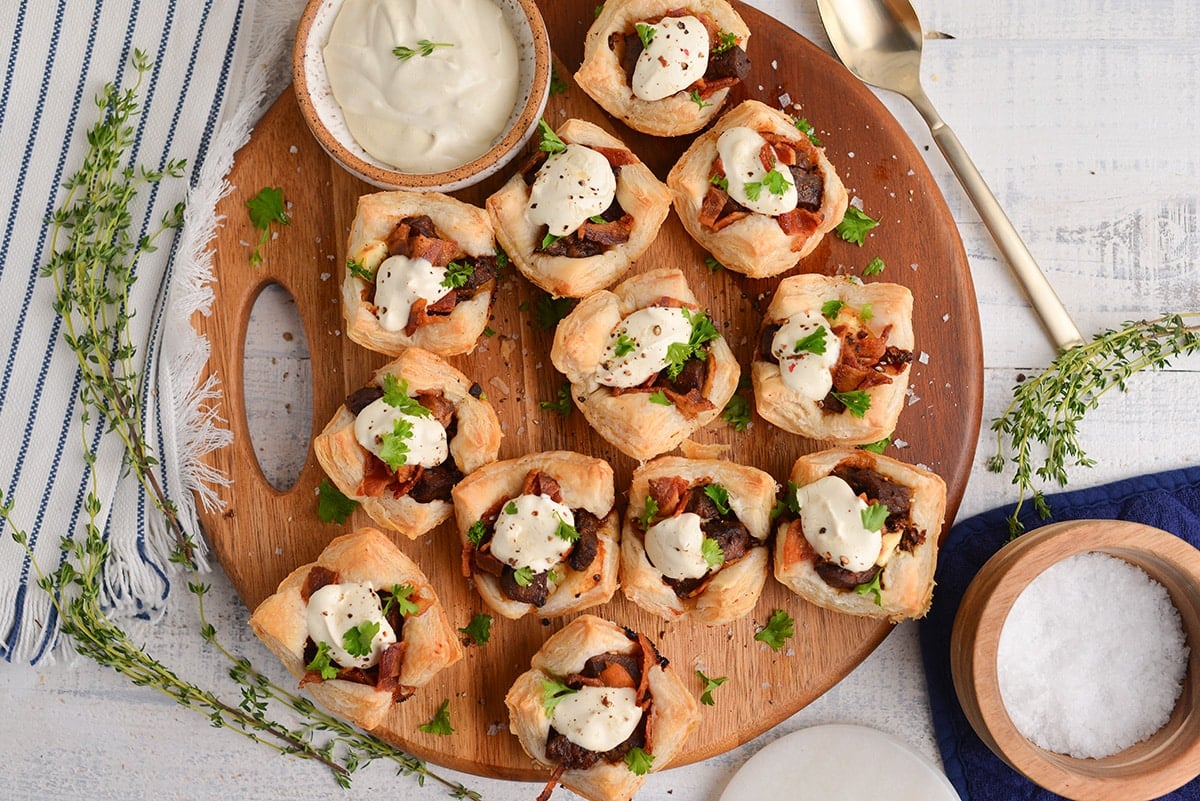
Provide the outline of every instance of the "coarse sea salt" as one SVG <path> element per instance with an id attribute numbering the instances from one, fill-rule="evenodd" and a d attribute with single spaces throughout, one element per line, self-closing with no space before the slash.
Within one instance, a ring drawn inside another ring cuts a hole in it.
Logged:
<path id="1" fill-rule="evenodd" d="M 1020 593 L 1004 623 L 997 650 L 997 671 L 1002 700 L 1016 728 L 1025 737 L 1044 749 L 1080 758 L 1099 758 L 1112 755 L 1152 735 L 1168 720 L 1181 692 L 1188 650 L 1179 615 L 1165 588 L 1136 566 L 1118 558 L 1099 552 L 1079 554 L 1062 560 L 1041 573 Z"/>

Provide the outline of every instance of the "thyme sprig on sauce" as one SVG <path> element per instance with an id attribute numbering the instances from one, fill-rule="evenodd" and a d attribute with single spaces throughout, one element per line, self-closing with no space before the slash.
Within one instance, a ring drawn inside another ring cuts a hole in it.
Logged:
<path id="1" fill-rule="evenodd" d="M 140 190 L 183 175 L 186 162 L 170 159 L 162 170 L 152 171 L 134 165 L 130 156 L 141 81 L 153 64 L 144 52 L 135 49 L 132 61 L 136 76 L 133 86 L 123 89 L 108 83 L 97 97 L 98 117 L 87 136 L 88 149 L 81 166 L 65 183 L 66 197 L 50 219 L 50 257 L 41 274 L 55 283 L 55 310 L 63 319 L 64 338 L 77 357 L 80 377 L 81 447 L 85 462 L 96 465 L 95 431 L 122 440 L 127 468 L 141 483 L 175 542 L 172 561 L 189 574 L 188 589 L 197 600 L 201 637 L 231 664 L 228 673 L 241 695 L 237 702 L 227 701 L 219 693 L 183 679 L 139 645 L 109 617 L 103 603 L 104 570 L 110 551 L 102 526 L 107 517 L 99 496 L 101 477 L 91 470 L 82 532 L 65 532 L 61 539 L 62 561 L 56 570 L 47 574 L 34 558 L 27 531 L 18 524 L 13 498 L 0 495 L 0 521 L 9 528 L 13 540 L 23 547 L 37 578 L 37 587 L 48 594 L 61 623 L 62 633 L 82 656 L 207 717 L 213 726 L 226 728 L 278 752 L 316 761 L 328 767 L 339 786 L 349 786 L 352 772 L 374 760 L 391 761 L 401 773 L 442 783 L 454 798 L 479 798 L 478 794 L 429 770 L 424 762 L 316 708 L 312 702 L 277 685 L 245 659 L 232 654 L 218 640 L 216 629 L 205 615 L 204 600 L 210 588 L 197 579 L 196 548 L 153 469 L 158 459 L 143 437 L 145 415 L 140 394 L 142 379 L 130 328 L 136 259 L 153 250 L 158 237 L 181 226 L 184 206 L 177 204 L 152 232 L 139 238 L 131 234 L 135 219 L 130 210 Z M 281 707 L 299 721 L 285 724 L 268 715 Z"/>
<path id="2" fill-rule="evenodd" d="M 1085 344 L 1061 352 L 1045 370 L 1015 385 L 1011 403 L 991 424 L 997 443 L 996 453 L 988 460 L 988 469 L 999 474 L 1010 462 L 1014 471 L 1012 483 L 1018 487 L 1018 499 L 1008 522 L 1011 537 L 1025 531 L 1019 518 L 1025 499 L 1030 496 L 1040 519 L 1049 518 L 1051 511 L 1041 491 L 1034 486 L 1035 478 L 1066 487 L 1068 466 L 1090 467 L 1095 464 L 1080 445 L 1078 426 L 1087 411 L 1095 408 L 1104 394 L 1113 389 L 1126 390 L 1128 379 L 1141 370 L 1167 368 L 1171 358 L 1200 351 L 1200 312 L 1167 315 L 1150 321 L 1126 322 L 1122 327 L 1104 331 Z M 1034 455 L 1035 444 L 1045 448 L 1041 456 Z"/>
<path id="3" fill-rule="evenodd" d="M 401 61 L 407 61 L 416 56 L 425 57 L 429 57 L 438 48 L 453 47 L 454 43 L 433 42 L 425 38 L 418 40 L 416 47 L 410 47 L 402 45 L 393 48 L 392 53 L 396 57 Z"/>

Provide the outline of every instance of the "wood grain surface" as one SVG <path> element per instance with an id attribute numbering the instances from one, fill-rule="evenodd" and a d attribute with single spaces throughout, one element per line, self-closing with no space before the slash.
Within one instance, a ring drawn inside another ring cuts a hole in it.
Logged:
<path id="1" fill-rule="evenodd" d="M 221 493 L 225 510 L 203 516 L 206 533 L 233 584 L 251 609 L 291 570 L 313 559 L 333 536 L 370 521 L 360 512 L 342 527 L 317 520 L 315 490 L 323 475 L 311 453 L 295 486 L 277 492 L 263 479 L 245 421 L 242 359 L 248 318 L 261 289 L 276 282 L 294 295 L 308 339 L 314 379 L 312 434 L 318 433 L 348 392 L 362 385 L 385 358 L 354 345 L 342 332 L 339 298 L 347 234 L 358 196 L 371 190 L 328 160 L 305 127 L 290 93 L 285 93 L 263 119 L 228 177 L 234 188 L 217 209 L 226 219 L 213 245 L 218 297 L 211 314 L 193 321 L 213 344 L 209 368 L 221 381 L 235 444 L 209 457 L 212 465 L 234 479 Z M 798 270 L 858 275 L 876 255 L 887 265 L 879 279 L 903 283 L 914 291 L 916 347 L 909 400 L 888 453 L 941 473 L 949 488 L 947 519 L 953 519 L 965 488 L 979 430 L 982 398 L 982 356 L 978 312 L 966 257 L 949 211 L 915 146 L 875 97 L 830 57 L 781 23 L 744 5 L 736 6 L 753 31 L 748 50 L 754 71 L 730 102 L 752 97 L 810 119 L 851 194 L 879 224 L 861 248 L 829 236 Z M 592 611 L 650 634 L 697 694 L 702 687 L 693 670 L 730 678 L 677 764 L 703 759 L 745 742 L 811 702 L 857 665 L 891 630 L 887 624 L 841 616 L 804 604 L 771 580 L 753 614 L 735 624 L 711 629 L 660 621 L 619 598 Z M 540 777 L 508 731 L 502 696 L 540 644 L 562 621 L 529 618 L 517 622 L 497 619 L 488 646 L 468 648 L 466 658 L 392 713 L 377 734 L 437 764 L 489 776 L 528 780 Z M 572 449 L 606 458 L 615 467 L 619 501 L 635 463 L 592 433 L 578 412 L 565 419 L 539 408 L 563 382 L 548 360 L 552 332 L 537 328 L 528 310 L 543 294 L 513 271 L 498 287 L 490 327 L 496 332 L 471 354 L 451 360 L 484 387 L 505 428 L 500 459 L 536 450 Z M 777 279 L 750 280 L 727 271 L 709 273 L 703 256 L 673 215 L 635 271 L 668 265 L 683 268 L 748 373 L 758 325 Z M 794 458 L 821 445 L 783 432 L 757 418 L 744 433 L 719 422 L 693 436 L 695 442 L 728 444 L 731 457 L 785 479 Z M 429 574 L 457 628 L 485 608 L 459 574 L 459 540 L 448 523 L 415 542 L 398 542 Z M 636 134 L 609 119 L 569 80 L 566 92 L 552 96 L 546 116 L 555 126 L 569 115 L 590 119 L 616 132 L 662 179 L 689 139 L 660 140 Z M 578 65 L 594 2 L 546 0 L 541 3 L 563 79 Z M 265 186 L 282 186 L 293 220 L 266 244 L 262 266 L 250 267 L 248 257 L 256 235 L 244 211 L 244 201 Z M 785 609 L 796 618 L 796 636 L 778 654 L 752 638 L 774 609 Z M 417 731 L 449 697 L 455 735 L 440 737 Z M 479 204 L 507 173 L 458 196 Z"/>

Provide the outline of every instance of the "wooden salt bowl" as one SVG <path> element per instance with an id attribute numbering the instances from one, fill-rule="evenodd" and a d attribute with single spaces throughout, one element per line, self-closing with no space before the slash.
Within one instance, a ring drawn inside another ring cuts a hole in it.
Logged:
<path id="1" fill-rule="evenodd" d="M 1016 770 L 1045 789 L 1077 801 L 1147 801 L 1176 789 L 1200 774 L 1200 552 L 1185 541 L 1165 531 L 1128 521 L 1082 520 L 1049 525 L 1030 532 L 1004 547 L 985 564 L 966 591 L 956 617 L 951 642 L 951 665 L 956 694 L 972 727 L 990 749 Z M 1120 558 L 1139 567 L 1165 587 L 1180 616 L 1189 649 L 1188 662 L 1181 695 L 1167 723 L 1151 737 L 1113 755 L 1101 759 L 1077 758 L 1042 749 L 1025 738 L 1016 728 L 1003 705 L 997 675 L 997 649 L 1003 624 L 1017 597 L 1036 576 L 1065 557 L 1096 551 Z"/>

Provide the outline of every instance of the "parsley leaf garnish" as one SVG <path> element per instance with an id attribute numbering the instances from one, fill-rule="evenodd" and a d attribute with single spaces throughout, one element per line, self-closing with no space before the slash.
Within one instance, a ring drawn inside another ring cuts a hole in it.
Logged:
<path id="1" fill-rule="evenodd" d="M 483 540 L 486 535 L 486 525 L 483 520 L 478 520 L 469 527 L 467 533 L 468 540 L 475 545 L 479 545 Z"/>
<path id="2" fill-rule="evenodd" d="M 564 152 L 567 148 L 566 143 L 558 136 L 544 119 L 541 119 L 538 125 L 541 136 L 539 147 L 541 151 L 551 154 Z"/>
<path id="3" fill-rule="evenodd" d="M 317 512 L 319 519 L 326 523 L 334 522 L 339 524 L 345 522 L 359 505 L 359 502 L 344 495 L 328 478 L 324 478 L 318 488 L 318 501 Z"/>
<path id="4" fill-rule="evenodd" d="M 879 503 L 873 503 L 861 511 L 860 516 L 863 527 L 868 531 L 879 531 L 883 526 L 888 516 L 888 508 L 885 504 Z"/>
<path id="5" fill-rule="evenodd" d="M 865 276 L 872 276 L 881 274 L 885 268 L 885 263 L 881 257 L 874 257 L 861 272 Z"/>
<path id="6" fill-rule="evenodd" d="M 455 732 L 450 722 L 450 713 L 449 708 L 450 700 L 447 698 L 442 702 L 434 716 L 429 722 L 419 726 L 419 730 L 424 733 L 443 736 L 447 736 Z"/>
<path id="7" fill-rule="evenodd" d="M 712 706 L 715 704 L 712 693 L 715 689 L 727 681 L 729 677 L 708 678 L 701 670 L 696 670 L 695 673 L 705 684 L 700 700 L 701 704 Z"/>
<path id="8" fill-rule="evenodd" d="M 794 126 L 809 139 L 812 144 L 817 147 L 821 147 L 821 143 L 815 132 L 814 128 L 807 119 L 802 117 L 793 119 Z"/>
<path id="9" fill-rule="evenodd" d="M 672 380 L 678 377 L 687 361 L 694 357 L 698 357 L 702 354 L 701 346 L 721 336 L 710 318 L 704 311 L 692 312 L 686 308 L 680 308 L 684 316 L 691 324 L 692 328 L 688 343 L 673 343 L 668 346 L 666 358 L 668 375 Z"/>
<path id="10" fill-rule="evenodd" d="M 831 320 L 835 319 L 840 313 L 845 306 L 845 302 L 835 299 L 824 302 L 821 308 L 821 312 L 824 317 Z"/>
<path id="11" fill-rule="evenodd" d="M 639 22 L 635 24 L 635 28 L 644 48 L 648 48 L 656 33 L 655 26 L 648 24 Z"/>
<path id="12" fill-rule="evenodd" d="M 654 760 L 654 756 L 646 752 L 640 747 L 635 746 L 626 753 L 624 760 L 627 768 L 636 775 L 644 775 L 650 771 Z"/>
<path id="13" fill-rule="evenodd" d="M 383 399 L 386 404 L 395 408 L 405 415 L 412 417 L 431 417 L 431 411 L 420 403 L 414 398 L 408 395 L 408 385 L 406 379 L 400 379 L 390 373 L 385 373 L 383 377 Z"/>
<path id="14" fill-rule="evenodd" d="M 353 656 L 362 657 L 370 655 L 372 651 L 372 641 L 381 629 L 378 622 L 368 620 L 361 623 L 357 626 L 347 629 L 343 634 L 343 645 L 346 651 Z"/>
<path id="15" fill-rule="evenodd" d="M 723 191 L 728 192 L 728 178 L 723 175 L 714 174 L 709 178 L 709 183 Z"/>
<path id="16" fill-rule="evenodd" d="M 430 56 L 436 48 L 449 47 L 454 46 L 453 43 L 445 43 L 433 42 L 427 39 L 420 39 L 417 43 L 417 47 L 413 48 L 401 45 L 392 49 L 393 55 L 401 61 L 407 61 L 415 56 L 426 57 Z"/>
<path id="17" fill-rule="evenodd" d="M 566 696 L 579 691 L 553 679 L 541 679 L 543 695 L 543 708 L 548 718 L 552 717 L 557 704 Z"/>
<path id="18" fill-rule="evenodd" d="M 570 416 L 573 406 L 571 396 L 571 388 L 569 382 L 563 382 L 557 391 L 555 400 L 551 401 L 539 401 L 540 408 L 556 412 L 565 418 Z"/>
<path id="19" fill-rule="evenodd" d="M 518 514 L 518 506 L 514 500 L 509 500 L 503 508 L 503 513 L 510 515 L 514 515 Z"/>
<path id="20" fill-rule="evenodd" d="M 789 512 L 793 515 L 797 515 L 801 512 L 797 498 L 797 486 L 795 482 L 789 480 L 786 486 L 786 490 L 783 494 L 777 501 L 770 514 L 771 519 L 776 519 L 785 512 Z"/>
<path id="21" fill-rule="evenodd" d="M 712 483 L 704 486 L 703 491 L 706 496 L 713 502 L 720 514 L 728 514 L 730 511 L 728 490 L 720 484 L 716 483 Z"/>
<path id="22" fill-rule="evenodd" d="M 713 105 L 711 102 L 707 102 L 702 98 L 698 89 L 693 89 L 689 94 L 690 100 L 696 104 L 700 110 Z"/>
<path id="23" fill-rule="evenodd" d="M 775 651 L 779 650 L 787 639 L 793 636 L 794 630 L 794 619 L 783 610 L 775 610 L 772 614 L 764 628 L 754 635 L 754 640 L 764 642 Z"/>
<path id="24" fill-rule="evenodd" d="M 712 47 L 711 52 L 715 54 L 724 52 L 738 45 L 738 37 L 735 33 L 722 30 L 718 33 L 716 46 Z"/>
<path id="25" fill-rule="evenodd" d="M 817 355 L 823 355 L 826 351 L 826 338 L 827 330 L 823 325 L 817 327 L 814 331 L 802 338 L 796 341 L 793 350 L 794 353 L 811 353 Z"/>
<path id="26" fill-rule="evenodd" d="M 705 537 L 702 542 L 701 551 L 703 557 L 710 571 L 720 568 L 724 562 L 724 552 L 717 540 L 711 538 Z"/>
<path id="27" fill-rule="evenodd" d="M 572 311 L 578 299 L 567 297 L 554 298 L 547 294 L 542 294 L 533 306 L 533 322 L 535 327 L 542 330 L 554 329 L 559 321 Z"/>
<path id="28" fill-rule="evenodd" d="M 552 65 L 551 70 L 551 75 L 549 89 L 549 94 L 554 95 L 564 93 L 568 90 L 568 83 L 561 78 L 557 72 L 556 68 Z"/>
<path id="29" fill-rule="evenodd" d="M 848 411 L 854 416 L 860 418 L 864 417 L 866 412 L 870 408 L 871 402 L 870 395 L 864 390 L 854 390 L 847 392 L 831 392 L 831 395 L 845 406 Z"/>
<path id="30" fill-rule="evenodd" d="M 541 249 L 544 250 L 562 237 L 554 235 L 551 233 L 547 232 L 541 243 Z"/>
<path id="31" fill-rule="evenodd" d="M 263 262 L 261 250 L 269 239 L 269 226 L 273 221 L 288 226 L 291 221 L 286 209 L 281 187 L 264 187 L 245 203 L 252 226 L 261 233 L 249 260 L 252 267 L 257 266 Z"/>
<path id="32" fill-rule="evenodd" d="M 462 261 L 451 261 L 447 266 L 447 270 L 445 276 L 441 282 L 441 286 L 453 289 L 460 288 L 466 285 L 468 281 L 474 273 L 474 266 L 468 262 Z"/>
<path id="33" fill-rule="evenodd" d="M 369 283 L 374 283 L 374 275 L 365 265 L 362 260 L 354 259 L 348 259 L 346 263 L 346 268 L 349 273 Z"/>
<path id="34" fill-rule="evenodd" d="M 892 440 L 890 436 L 887 436 L 875 442 L 859 445 L 858 448 L 867 451 L 878 454 L 882 454 L 887 446 L 891 444 Z"/>
<path id="35" fill-rule="evenodd" d="M 883 608 L 881 579 L 883 570 L 878 570 L 870 582 L 864 583 L 856 586 L 854 591 L 858 594 L 864 596 L 869 594 L 873 594 L 875 604 L 881 608 Z"/>
<path id="36" fill-rule="evenodd" d="M 738 432 L 744 431 L 751 422 L 751 415 L 750 404 L 742 395 L 735 393 L 727 403 L 722 413 L 722 419 L 728 423 Z"/>
<path id="37" fill-rule="evenodd" d="M 419 609 L 418 604 L 409 598 L 416 589 L 410 584 L 394 584 L 390 590 L 390 596 L 383 605 L 383 613 L 385 617 L 394 606 L 402 617 L 418 613 Z"/>
<path id="38" fill-rule="evenodd" d="M 534 574 L 531 567 L 527 566 L 523 566 L 514 570 L 514 579 L 517 585 L 522 587 L 526 587 L 533 583 Z"/>
<path id="39" fill-rule="evenodd" d="M 867 303 L 860 308 L 859 313 L 860 320 L 866 322 L 874 318 L 873 304 Z"/>
<path id="40" fill-rule="evenodd" d="M 312 661 L 306 665 L 306 669 L 310 671 L 316 671 L 320 673 L 322 679 L 327 680 L 335 679 L 337 677 L 339 670 L 332 662 L 330 651 L 330 643 L 323 641 L 317 643 L 317 652 Z"/>
<path id="41" fill-rule="evenodd" d="M 836 232 L 843 240 L 862 246 L 865 241 L 866 234 L 872 229 L 878 225 L 878 221 L 871 218 L 855 206 L 848 206 L 842 220 L 836 227 Z"/>
<path id="42" fill-rule="evenodd" d="M 707 256 L 704 260 L 705 266 L 712 272 L 717 272 L 724 269 L 724 265 L 715 258 L 711 256 Z"/>
<path id="43" fill-rule="evenodd" d="M 661 389 L 649 395 L 649 401 L 657 405 L 670 406 L 674 404 L 666 394 L 664 390 Z"/>
<path id="44" fill-rule="evenodd" d="M 579 539 L 580 535 L 579 531 L 572 525 L 567 523 L 559 517 L 558 522 L 555 532 L 556 536 L 568 542 L 575 542 Z"/>
<path id="45" fill-rule="evenodd" d="M 636 342 L 625 332 L 621 332 L 618 336 L 613 346 L 614 355 L 618 357 L 622 357 L 632 352 L 636 349 Z"/>
<path id="46" fill-rule="evenodd" d="M 643 512 L 637 519 L 643 530 L 649 529 L 655 516 L 658 514 L 659 508 L 657 501 L 652 497 L 647 495 L 644 502 Z"/>
<path id="47" fill-rule="evenodd" d="M 791 184 L 781 171 L 773 168 L 764 175 L 762 183 L 773 195 L 783 195 Z"/>
<path id="48" fill-rule="evenodd" d="M 492 616 L 485 614 L 476 614 L 471 620 L 466 627 L 459 628 L 459 631 L 471 639 L 475 645 L 480 646 L 487 644 L 490 638 L 490 631 L 492 620 Z"/>
<path id="49" fill-rule="evenodd" d="M 379 458 L 383 461 L 394 471 L 406 463 L 407 455 L 409 450 L 407 441 L 412 435 L 412 424 L 403 418 L 399 418 L 394 421 L 393 431 L 381 435 L 381 446 L 379 454 Z"/>
<path id="50" fill-rule="evenodd" d="M 748 182 L 743 185 L 743 190 L 747 197 L 751 201 L 757 201 L 760 197 L 763 184 L 760 182 Z"/>

